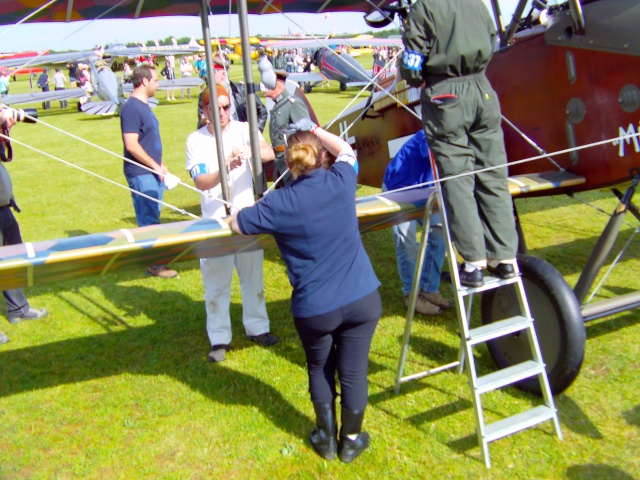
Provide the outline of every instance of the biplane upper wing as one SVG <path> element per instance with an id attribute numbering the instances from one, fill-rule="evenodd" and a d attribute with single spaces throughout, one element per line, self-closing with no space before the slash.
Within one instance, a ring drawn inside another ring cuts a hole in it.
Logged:
<path id="1" fill-rule="evenodd" d="M 277 40 L 268 40 L 262 42 L 262 46 L 273 48 L 292 48 L 315 49 L 327 46 L 331 47 L 336 46 L 347 46 L 356 48 L 363 47 L 390 46 L 402 46 L 402 40 L 399 38 L 361 38 L 357 37 L 345 38 L 331 37 L 325 38 L 320 37 L 316 38 L 289 39 Z"/>
<path id="2" fill-rule="evenodd" d="M 48 22 L 52 21 L 67 22 L 81 20 L 92 20 L 96 18 L 109 19 L 126 19 L 171 16 L 199 15 L 200 2 L 189 0 L 172 0 L 171 2 L 150 0 L 145 2 L 134 1 L 118 2 L 108 2 L 93 0 L 60 0 L 49 5 L 47 9 L 35 10 L 33 2 L 29 0 L 3 0 L 3 11 L 0 17 L 0 24 L 15 24 L 29 17 L 29 22 Z M 297 12 L 302 13 L 351 12 L 371 12 L 373 8 L 369 0 L 288 0 L 272 6 L 270 1 L 261 1 L 247 2 L 248 14 L 292 13 Z M 236 2 L 229 3 L 228 0 L 211 0 L 206 3 L 209 15 L 225 15 L 239 12 Z M 384 0 L 375 3 L 379 8 L 395 0 Z"/>
<path id="3" fill-rule="evenodd" d="M 86 96 L 86 91 L 81 88 L 73 88 L 75 89 L 55 90 L 51 90 L 47 92 L 35 92 L 23 94 L 11 94 L 2 96 L 1 103 L 9 105 L 17 105 L 37 102 L 54 101 L 66 100 Z"/>
<path id="4" fill-rule="evenodd" d="M 168 264 L 197 258 L 221 256 L 240 251 L 245 251 L 268 247 L 274 243 L 272 236 L 245 236 L 233 234 L 223 220 L 196 220 L 102 233 L 34 243 L 27 243 L 0 248 L 0 289 L 5 290 L 105 274 L 112 271 L 155 264 Z M 357 213 L 361 232 L 373 231 L 422 217 L 426 201 L 435 190 L 431 188 L 421 188 L 406 191 L 360 198 L 357 202 Z"/>

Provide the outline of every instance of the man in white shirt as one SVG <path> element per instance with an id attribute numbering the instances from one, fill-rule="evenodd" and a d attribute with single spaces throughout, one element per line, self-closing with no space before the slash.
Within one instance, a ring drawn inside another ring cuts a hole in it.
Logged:
<path id="1" fill-rule="evenodd" d="M 272 346 L 278 341 L 270 332 L 263 286 L 263 250 L 201 259 L 201 270 L 205 293 L 205 303 L 207 314 L 207 330 L 211 346 L 208 358 L 211 362 L 223 361 L 230 346 L 232 335 L 229 309 L 232 274 L 235 266 L 240 281 L 243 303 L 243 323 L 248 338 L 263 346 Z M 226 167 L 228 174 L 229 198 L 232 214 L 255 203 L 253 189 L 249 127 L 248 123 L 231 120 L 229 91 L 217 83 L 215 92 L 218 102 Z M 210 90 L 203 91 L 203 112 L 210 121 L 188 137 L 186 147 L 186 166 L 192 177 L 197 188 L 209 194 L 201 197 L 202 218 L 224 217 L 226 213 L 222 195 L 213 124 L 213 117 L 210 104 Z M 262 162 L 272 161 L 274 157 L 273 149 L 260 137 L 260 153 Z"/>
<path id="2" fill-rule="evenodd" d="M 65 84 L 67 80 L 60 67 L 55 69 L 55 74 L 53 75 L 54 85 L 56 91 L 61 90 L 65 90 Z M 60 108 L 65 109 L 67 108 L 68 104 L 67 100 L 60 100 Z"/>

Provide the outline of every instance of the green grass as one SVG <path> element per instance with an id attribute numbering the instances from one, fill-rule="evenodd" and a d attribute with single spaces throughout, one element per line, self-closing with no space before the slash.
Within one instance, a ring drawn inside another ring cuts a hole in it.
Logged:
<path id="1" fill-rule="evenodd" d="M 640 478 L 640 359 L 640 316 L 635 310 L 589 324 L 585 362 L 576 383 L 556 398 L 565 440 L 558 442 L 547 423 L 491 444 L 492 469 L 487 471 L 480 459 L 467 376 L 446 373 L 404 385 L 399 396 L 392 392 L 405 314 L 389 230 L 367 234 L 363 239 L 380 280 L 384 311 L 370 355 L 370 403 L 364 424 L 372 436 L 372 448 L 351 465 L 321 460 L 311 449 L 307 437 L 313 426 L 313 411 L 308 396 L 304 355 L 289 313 L 290 287 L 277 249 L 265 252 L 265 285 L 271 326 L 281 343 L 266 350 L 246 341 L 241 323 L 241 297 L 236 279 L 232 289 L 233 348 L 222 365 L 208 364 L 202 285 L 197 261 L 178 264 L 179 278 L 174 280 L 146 279 L 143 269 L 29 289 L 28 295 L 33 306 L 50 308 L 51 314 L 42 321 L 0 327 L 12 340 L 0 348 L 0 478 L 303 478 L 517 478 L 621 479 Z M 18 217 L 24 238 L 30 242 L 135 226 L 130 193 L 15 144 L 15 160 L 9 167 L 22 213 Z M 552 262 L 573 286 L 607 218 L 565 196 L 517 201 L 531 253 Z M 12 132 L 14 138 L 124 184 L 122 161 L 43 126 L 19 124 Z M 458 344 L 455 314 L 448 312 L 439 317 L 414 322 L 407 374 L 455 360 Z M 166 163 L 171 171 L 190 183 L 185 164 L 185 141 L 196 122 L 195 100 L 166 102 L 160 92 L 161 105 L 155 110 L 160 122 Z M 41 120 L 119 154 L 123 151 L 118 118 L 99 118 L 73 112 L 74 100 L 67 112 L 41 111 Z M 608 297 L 639 289 L 640 249 L 635 241 L 597 297 Z M 538 400 L 510 387 L 487 397 L 487 415 L 491 418 L 509 415 Z M 337 84 L 328 90 L 317 89 L 309 97 L 323 123 L 330 120 L 356 92 L 339 93 Z M 195 192 L 180 187 L 166 194 L 166 201 L 199 214 L 199 199 Z M 608 193 L 590 192 L 581 196 L 610 212 L 616 204 Z M 638 222 L 629 220 L 615 246 L 623 246 Z M 163 222 L 185 220 L 183 215 L 164 209 Z M 477 349 L 480 367 L 492 364 L 486 349 Z M 361 186 L 359 196 L 378 191 Z M 241 67 L 235 65 L 231 77 L 241 76 Z M 27 82 L 11 83 L 16 92 Z"/>

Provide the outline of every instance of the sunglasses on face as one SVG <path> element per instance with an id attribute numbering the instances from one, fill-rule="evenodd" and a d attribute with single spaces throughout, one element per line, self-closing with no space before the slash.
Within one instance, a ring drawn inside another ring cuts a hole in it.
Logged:
<path id="1" fill-rule="evenodd" d="M 219 109 L 221 109 L 225 111 L 229 111 L 231 106 L 229 103 L 228 105 L 224 106 L 219 106 Z"/>

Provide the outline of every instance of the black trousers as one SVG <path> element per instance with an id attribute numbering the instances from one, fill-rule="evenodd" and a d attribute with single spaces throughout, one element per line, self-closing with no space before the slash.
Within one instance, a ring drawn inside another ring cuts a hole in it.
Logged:
<path id="1" fill-rule="evenodd" d="M 18 224 L 9 206 L 0 207 L 0 243 L 3 247 L 22 243 L 22 240 Z M 7 315 L 9 319 L 18 317 L 26 314 L 30 307 L 28 302 L 21 289 L 5 290 L 3 293 L 7 307 Z"/>
<path id="2" fill-rule="evenodd" d="M 351 410 L 364 410 L 368 402 L 368 359 L 372 338 L 382 312 L 380 293 L 376 290 L 362 298 L 335 310 L 321 315 L 303 318 L 295 317 L 294 322 L 305 351 L 309 378 L 309 388 L 312 403 L 330 403 L 336 396 L 336 371 L 340 382 L 342 407 Z"/>

